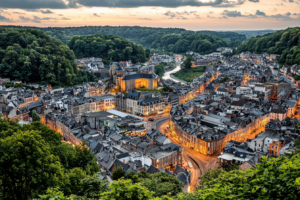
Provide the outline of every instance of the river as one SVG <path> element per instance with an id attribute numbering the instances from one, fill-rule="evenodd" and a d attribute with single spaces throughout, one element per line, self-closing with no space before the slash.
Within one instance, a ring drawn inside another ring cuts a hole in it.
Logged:
<path id="1" fill-rule="evenodd" d="M 185 83 L 184 81 L 174 78 L 173 78 L 170 76 L 171 74 L 176 72 L 180 70 L 180 64 L 183 62 L 177 61 L 176 62 L 176 68 L 170 71 L 164 73 L 163 77 L 161 78 L 166 79 L 170 79 L 176 82 L 180 82 Z"/>

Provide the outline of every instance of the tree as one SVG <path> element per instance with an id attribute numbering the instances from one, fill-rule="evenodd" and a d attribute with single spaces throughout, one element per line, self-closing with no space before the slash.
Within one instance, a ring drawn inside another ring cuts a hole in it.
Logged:
<path id="1" fill-rule="evenodd" d="M 186 60 L 181 64 L 181 68 L 184 69 L 191 69 L 192 65 L 193 58 L 191 56 L 187 56 Z"/>
<path id="2" fill-rule="evenodd" d="M 95 176 L 90 176 L 82 180 L 80 184 L 80 189 L 75 193 L 76 195 L 88 198 L 98 199 L 100 198 L 102 193 L 107 192 L 109 188 L 107 182 L 104 181 L 99 178 L 98 175 L 93 175 Z"/>
<path id="3" fill-rule="evenodd" d="M 41 119 L 41 117 L 37 114 L 35 110 L 32 110 L 31 115 L 33 123 L 34 122 L 42 120 Z"/>
<path id="4" fill-rule="evenodd" d="M 22 131 L 20 130 L 12 134 L 12 135 L 0 140 L 0 150 L 1 154 L 0 165 L 0 177 L 1 181 L 0 188 L 0 192 L 4 199 L 30 199 L 43 192 L 50 186 L 58 186 L 63 176 L 63 172 L 59 162 L 59 158 L 51 154 L 50 147 L 43 139 L 40 135 L 39 131 Z"/>
<path id="5" fill-rule="evenodd" d="M 175 177 L 167 174 L 168 173 L 162 172 L 158 172 L 160 173 L 156 173 L 150 176 L 150 178 L 147 178 L 141 181 L 141 185 L 145 187 L 150 191 L 154 192 L 154 196 L 157 197 L 162 197 L 163 195 L 174 196 L 179 193 L 182 192 L 182 188 L 184 187 L 184 184 L 181 182 Z"/>
<path id="6" fill-rule="evenodd" d="M 116 168 L 112 175 L 112 179 L 115 180 L 117 180 L 125 176 L 125 173 L 122 167 L 123 166 L 120 166 Z"/>
<path id="7" fill-rule="evenodd" d="M 148 47 L 145 51 L 146 55 L 146 58 L 150 58 L 150 49 Z"/>
<path id="8" fill-rule="evenodd" d="M 134 184 L 133 185 L 131 180 L 127 180 L 121 179 L 119 180 L 114 182 L 110 184 L 110 189 L 112 190 L 103 193 L 101 198 L 99 199 L 104 200 L 148 200 L 152 199 L 153 195 L 153 192 L 148 191 L 146 188 L 139 183 Z"/>
<path id="9" fill-rule="evenodd" d="M 256 165 L 256 169 L 252 168 L 249 169 L 245 172 L 241 170 L 233 170 L 228 172 L 224 171 L 217 173 L 215 177 L 204 183 L 199 190 L 197 190 L 193 196 L 199 199 L 271 199 L 297 199 L 297 196 L 300 195 L 300 173 L 299 169 L 300 165 L 300 154 L 298 153 L 290 158 L 285 157 L 271 158 L 262 157 L 262 163 Z"/>

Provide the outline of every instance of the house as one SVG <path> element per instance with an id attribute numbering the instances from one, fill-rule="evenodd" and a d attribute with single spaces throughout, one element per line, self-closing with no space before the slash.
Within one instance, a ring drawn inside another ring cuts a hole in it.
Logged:
<path id="1" fill-rule="evenodd" d="M 218 88 L 216 91 L 216 93 L 220 95 L 224 95 L 224 96 L 229 94 L 229 91 L 227 89 L 223 88 Z"/>

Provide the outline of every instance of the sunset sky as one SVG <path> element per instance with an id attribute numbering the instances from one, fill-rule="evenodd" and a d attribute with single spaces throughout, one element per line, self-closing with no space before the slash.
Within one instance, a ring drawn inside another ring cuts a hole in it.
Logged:
<path id="1" fill-rule="evenodd" d="M 7 25 L 38 26 L 42 27 L 53 26 L 81 26 L 90 25 L 131 26 L 136 25 L 140 26 L 159 27 L 175 27 L 184 28 L 190 30 L 244 30 L 283 29 L 300 25 L 300 0 L 0 0 L 0 25 Z"/>

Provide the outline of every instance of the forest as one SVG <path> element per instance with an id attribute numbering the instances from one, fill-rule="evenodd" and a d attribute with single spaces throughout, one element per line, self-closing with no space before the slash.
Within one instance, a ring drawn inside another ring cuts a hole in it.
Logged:
<path id="1" fill-rule="evenodd" d="M 148 36 L 156 33 L 171 34 L 185 34 L 192 35 L 196 33 L 205 35 L 213 37 L 217 37 L 221 38 L 230 43 L 238 40 L 242 42 L 247 39 L 245 35 L 234 32 L 228 32 L 230 31 L 225 32 L 209 31 L 194 31 L 186 30 L 182 28 L 160 28 L 152 27 L 130 26 L 95 26 L 73 27 L 63 27 L 65 28 L 57 27 L 49 27 L 45 28 L 39 27 L 15 26 L 4 26 L 2 27 L 13 28 L 15 27 L 20 28 L 24 28 L 37 29 L 45 31 L 50 35 L 55 38 L 59 39 L 66 44 L 67 44 L 70 39 L 75 35 L 91 35 L 98 34 L 109 35 L 113 35 L 126 38 L 138 44 L 143 44 L 143 40 Z"/>
<path id="2" fill-rule="evenodd" d="M 19 79 L 26 82 L 34 82 L 43 84 L 46 83 L 56 86 L 69 86 L 89 81 L 96 81 L 95 77 L 88 72 L 79 71 L 74 60 L 76 55 L 64 44 L 60 40 L 53 38 L 45 33 L 45 32 L 33 29 L 17 29 L 11 30 L 0 27 L 0 77 L 4 77 L 14 79 Z"/>
<path id="3" fill-rule="evenodd" d="M 262 53 L 266 52 L 272 54 L 282 54 L 278 63 L 291 65 L 296 64 L 300 65 L 300 30 L 299 26 L 294 28 L 290 28 L 283 30 L 278 31 L 274 33 L 270 33 L 263 36 L 258 36 L 254 38 L 249 39 L 248 41 L 243 43 L 242 45 L 238 47 L 237 53 L 248 51 L 258 53 Z"/>
<path id="4" fill-rule="evenodd" d="M 68 44 L 70 48 L 74 51 L 76 58 L 93 57 L 99 57 L 106 60 L 121 61 L 126 61 L 131 60 L 133 63 L 144 62 L 146 61 L 146 53 L 142 46 L 133 43 L 123 38 L 111 35 L 107 35 L 95 34 L 97 35 L 74 36 Z"/>

